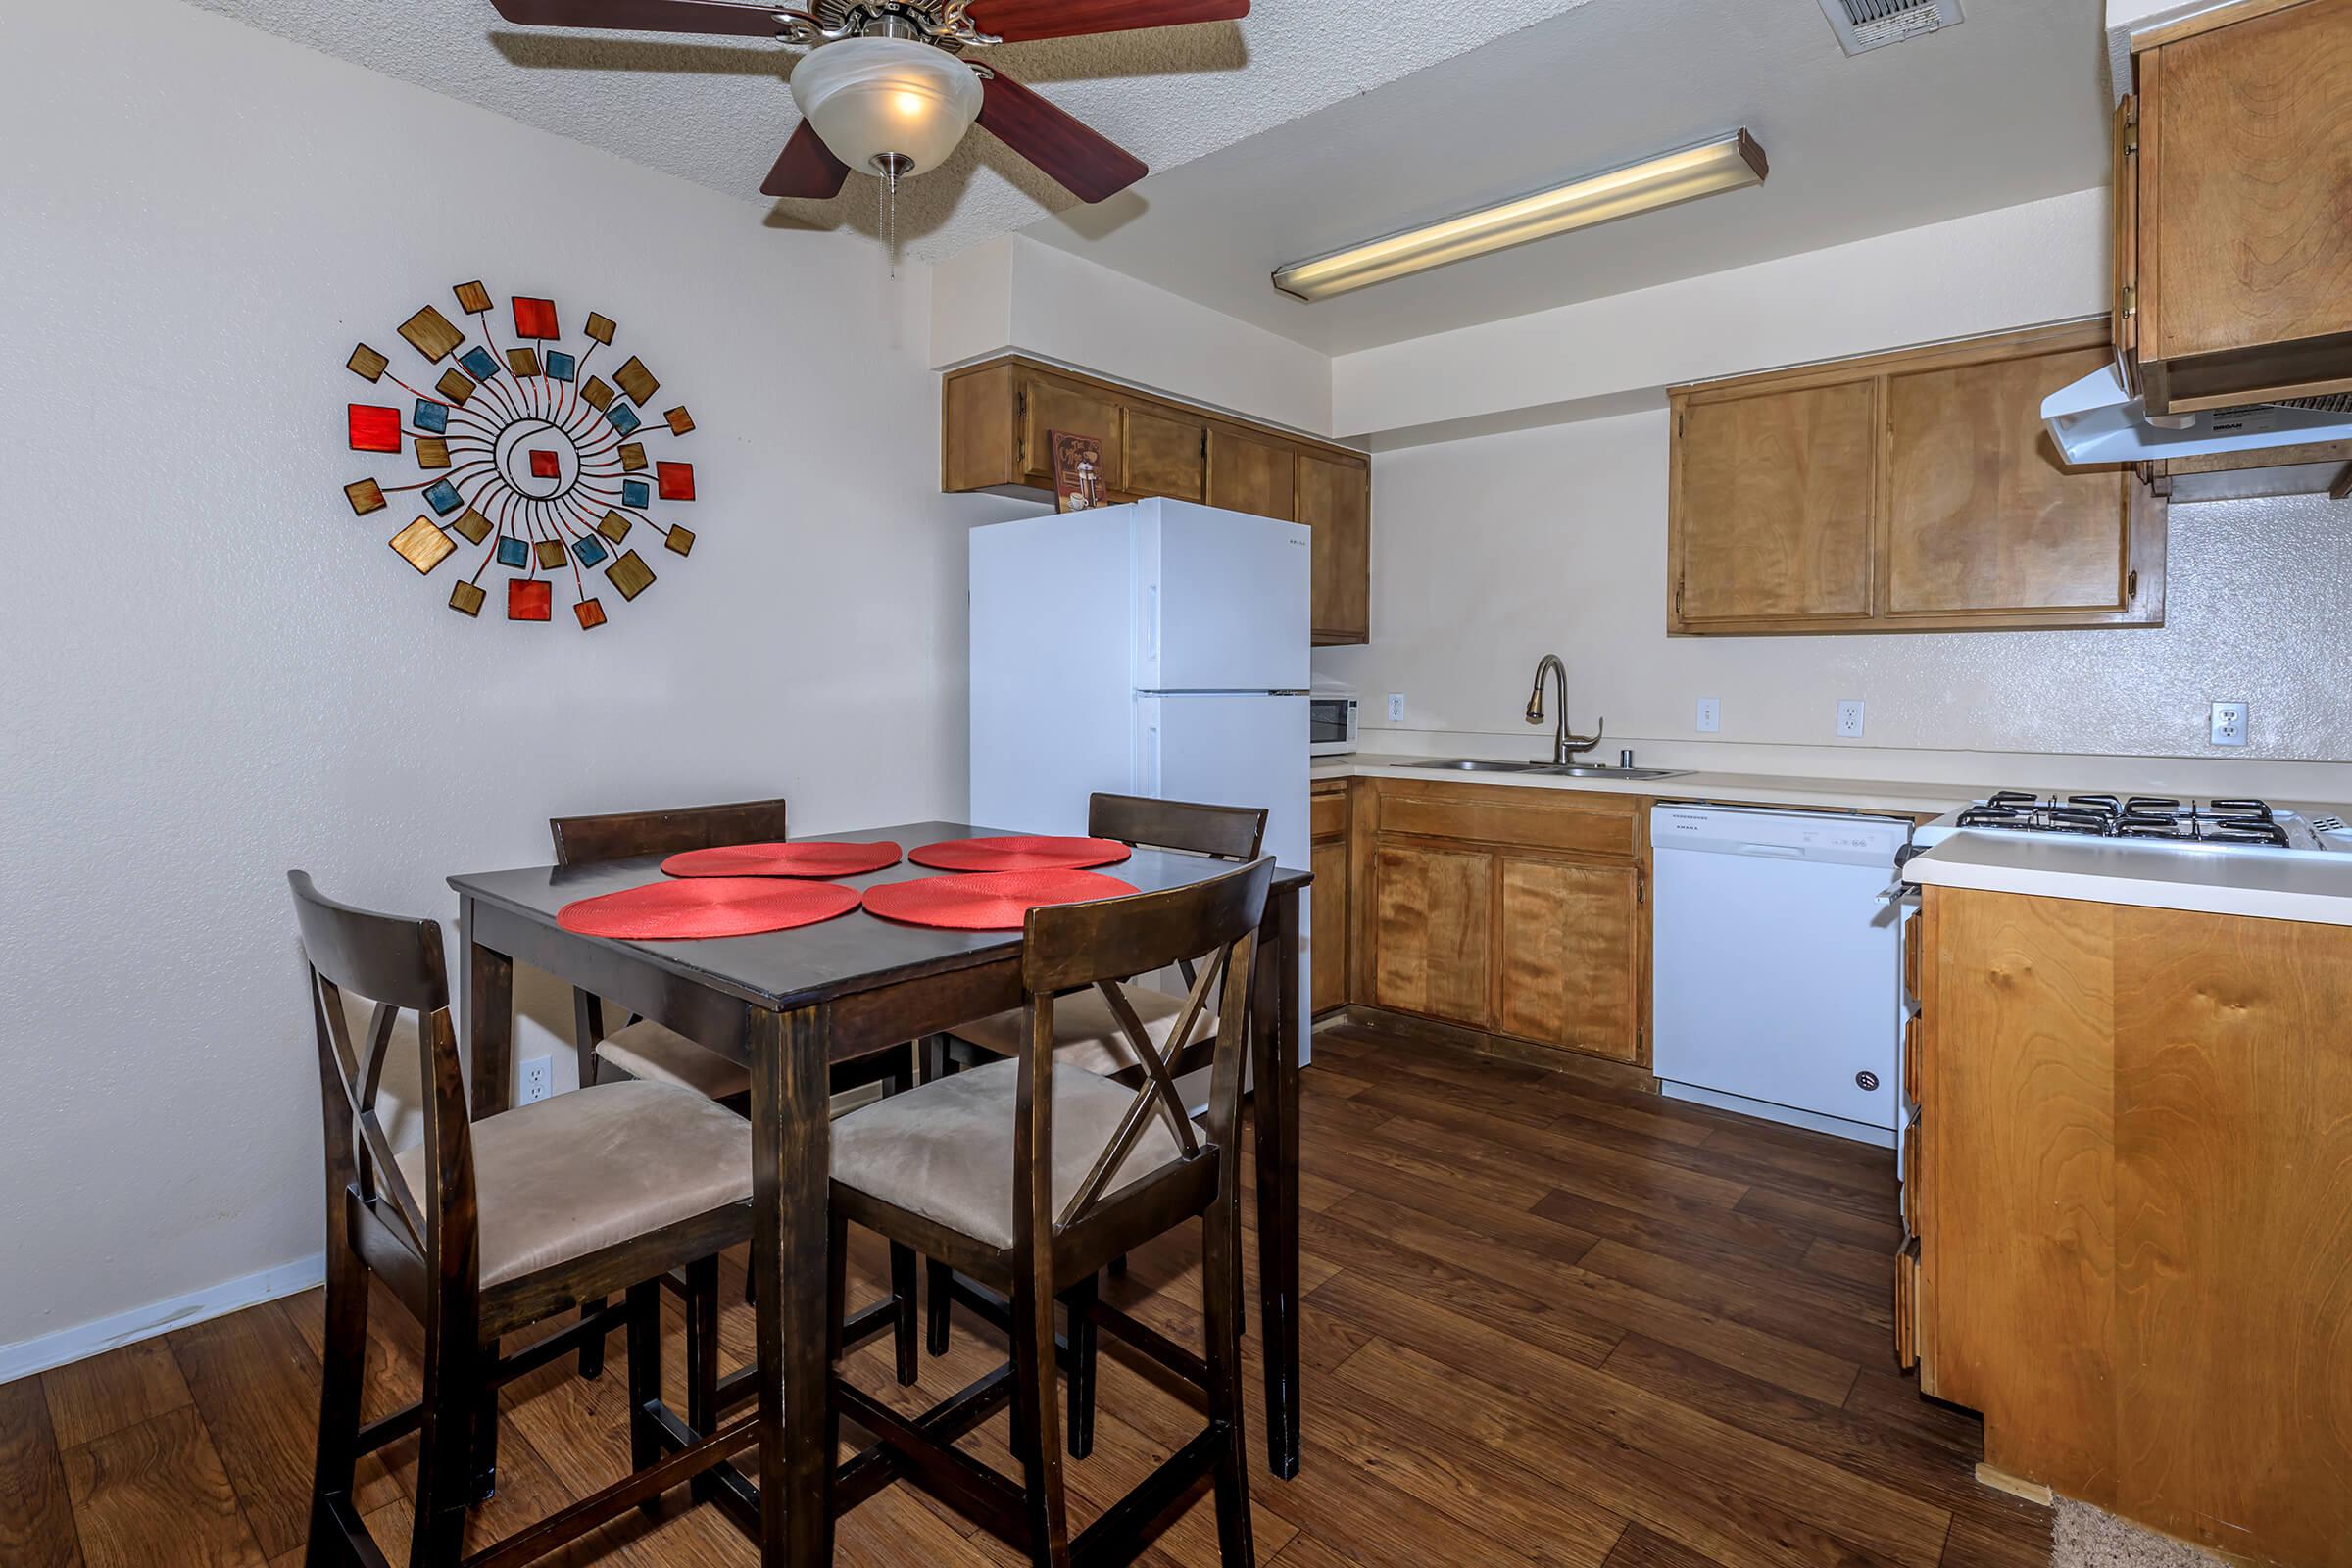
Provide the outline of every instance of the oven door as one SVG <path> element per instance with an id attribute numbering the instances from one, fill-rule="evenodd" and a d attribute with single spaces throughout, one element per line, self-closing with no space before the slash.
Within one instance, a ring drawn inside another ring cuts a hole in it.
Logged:
<path id="1" fill-rule="evenodd" d="M 1308 704 L 1310 742 L 1310 755 L 1330 755 L 1349 753 L 1355 750 L 1357 742 L 1357 701 L 1348 697 L 1310 697 Z"/>

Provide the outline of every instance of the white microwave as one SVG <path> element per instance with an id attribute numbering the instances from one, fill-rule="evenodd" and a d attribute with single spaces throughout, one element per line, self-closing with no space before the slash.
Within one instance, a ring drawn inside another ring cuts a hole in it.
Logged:
<path id="1" fill-rule="evenodd" d="M 1328 755 L 1351 753 L 1356 750 L 1358 742 L 1358 703 L 1354 697 L 1337 694 L 1311 694 L 1308 701 L 1310 740 L 1310 755 Z"/>

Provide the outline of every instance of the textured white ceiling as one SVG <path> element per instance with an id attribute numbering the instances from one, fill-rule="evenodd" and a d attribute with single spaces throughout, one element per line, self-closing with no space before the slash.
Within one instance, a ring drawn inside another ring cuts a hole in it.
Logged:
<path id="1" fill-rule="evenodd" d="M 193 0 L 254 25 L 772 209 L 765 221 L 784 226 L 875 228 L 877 181 L 858 175 L 835 201 L 769 203 L 758 189 L 799 119 L 784 81 L 799 52 L 760 42 L 515 28 L 478 0 Z M 1157 169 L 1166 169 L 1388 81 L 1589 0 L 1494 0 L 1475 8 L 1412 7 L 1362 0 L 1263 0 L 1246 21 L 1000 47 L 987 56 Z M 1071 204 L 1072 198 L 988 135 L 976 131 L 948 163 L 902 188 L 896 217 L 900 242 L 914 260 L 937 260 Z"/>
<path id="2" fill-rule="evenodd" d="M 1326 352 L 1346 352 L 1705 273 L 2105 183 L 2108 134 L 2102 0 L 1965 0 L 1965 23 L 1932 37 L 1846 58 L 1815 0 L 1597 0 L 1154 176 L 1106 203 L 1047 217 L 1027 233 Z M 1772 163 L 1767 185 L 1567 235 L 1310 305 L 1277 294 L 1268 277 L 1277 266 L 1743 126 L 1758 136 Z"/>

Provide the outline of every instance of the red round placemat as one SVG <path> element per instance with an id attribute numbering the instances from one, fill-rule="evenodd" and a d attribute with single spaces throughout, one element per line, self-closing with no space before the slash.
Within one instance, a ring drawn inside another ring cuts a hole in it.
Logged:
<path id="1" fill-rule="evenodd" d="M 907 858 L 915 863 L 943 870 L 982 872 L 1004 872 L 1078 868 L 1114 863 L 1130 858 L 1131 847 L 1111 840 L 1085 837 L 1004 836 L 972 838 L 927 844 L 908 853 Z"/>
<path id="2" fill-rule="evenodd" d="M 1039 906 L 1080 903 L 1134 894 L 1139 890 L 1122 879 L 1075 868 L 1050 869 L 921 878 L 879 885 L 865 890 L 861 900 L 868 913 L 907 923 L 960 930 L 1019 929 L 1028 909 Z"/>
<path id="3" fill-rule="evenodd" d="M 858 907 L 858 893 L 831 883 L 761 878 L 695 878 L 655 883 L 574 902 L 560 908 L 557 921 L 563 929 L 580 934 L 624 940 L 707 939 L 780 931 L 837 917 Z"/>
<path id="4" fill-rule="evenodd" d="M 902 847 L 893 841 L 842 842 L 806 841 L 793 843 L 775 842 L 714 847 L 676 854 L 662 860 L 661 870 L 675 877 L 803 877 L 825 878 L 860 874 L 896 865 L 903 857 Z"/>

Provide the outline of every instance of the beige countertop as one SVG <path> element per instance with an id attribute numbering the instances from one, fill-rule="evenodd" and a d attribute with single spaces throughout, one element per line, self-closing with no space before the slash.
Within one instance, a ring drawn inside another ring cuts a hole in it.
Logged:
<path id="1" fill-rule="evenodd" d="M 1961 831 L 1907 862 L 1906 879 L 1924 885 L 2024 894 L 2121 905 L 2352 926 L 2352 852 L 2331 858 L 2257 854 L 2220 850 L 2189 851 L 2122 841 Z"/>
<path id="2" fill-rule="evenodd" d="M 1373 777 L 1650 796 L 1661 800 L 1783 806 L 1903 815 L 1941 814 L 1984 795 L 1984 789 L 1955 785 L 1693 771 L 1653 779 L 1582 778 L 1521 773 L 1459 773 L 1412 765 L 1427 759 L 1368 752 L 1315 758 L 1310 767 L 1310 780 Z"/>

